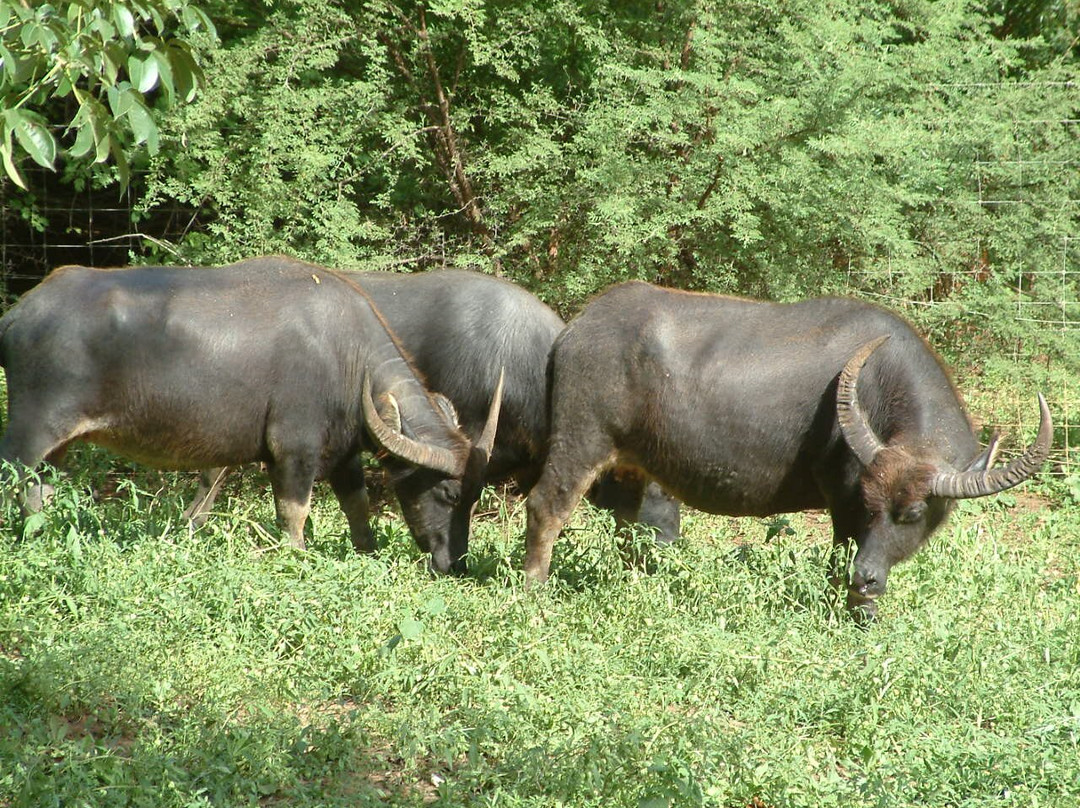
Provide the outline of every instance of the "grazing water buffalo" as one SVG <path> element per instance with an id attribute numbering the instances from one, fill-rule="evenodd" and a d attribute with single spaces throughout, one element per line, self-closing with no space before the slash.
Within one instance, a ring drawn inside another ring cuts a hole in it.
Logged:
<path id="1" fill-rule="evenodd" d="M 1050 414 L 1040 394 L 1041 423 L 1035 443 L 1005 468 L 989 468 L 993 445 L 982 453 L 957 393 L 936 356 L 903 319 L 872 304 L 846 299 L 818 299 L 792 304 L 776 304 L 661 289 L 638 281 L 615 286 L 592 301 L 559 337 L 553 351 L 551 446 L 542 476 L 529 496 L 526 573 L 533 580 L 547 579 L 554 538 L 598 470 L 614 466 L 640 469 L 685 503 L 718 514 L 759 516 L 828 507 L 838 546 L 854 539 L 857 549 L 848 583 L 848 605 L 861 616 L 872 617 L 892 565 L 912 555 L 943 520 L 956 498 L 986 496 L 1016 485 L 1036 472 L 1047 458 L 1051 440 Z"/>
<path id="2" fill-rule="evenodd" d="M 456 409 L 462 430 L 475 441 L 485 428 L 489 404 L 499 378 L 499 368 L 506 369 L 498 429 L 483 481 L 470 476 L 461 492 L 458 512 L 466 521 L 480 495 L 483 483 L 496 483 L 512 478 L 527 492 L 539 477 L 548 439 L 548 358 L 552 344 L 565 325 L 555 312 L 530 293 L 511 283 L 475 272 L 448 270 L 406 275 L 386 272 L 344 273 L 361 284 L 430 388 L 446 396 Z M 679 531 L 678 503 L 653 484 L 647 488 L 644 500 L 633 484 L 629 503 L 623 492 L 628 487 L 614 477 L 602 479 L 593 497 L 597 504 L 614 510 L 619 521 L 639 521 L 655 529 L 659 541 L 674 541 Z M 195 521 L 212 505 L 224 476 L 223 469 L 204 475 L 203 485 L 187 513 Z M 370 532 L 355 525 L 352 534 L 370 540 Z"/>
<path id="3" fill-rule="evenodd" d="M 56 270 L 0 320 L 0 362 L 7 371 L 9 423 L 0 444 L 0 459 L 34 467 L 77 439 L 105 446 L 140 462 L 165 468 L 196 469 L 258 461 L 268 466 L 279 520 L 295 545 L 301 548 L 313 480 L 327 477 L 361 545 L 367 540 L 366 499 L 359 450 L 383 449 L 411 530 L 438 569 L 449 569 L 467 541 L 453 517 L 462 490 L 484 474 L 500 406 L 497 392 L 489 402 L 484 424 L 473 441 L 455 424 L 449 404 L 427 392 L 367 296 L 353 280 L 322 268 L 284 257 L 267 257 L 213 269 L 155 267 L 103 270 L 72 266 Z"/>

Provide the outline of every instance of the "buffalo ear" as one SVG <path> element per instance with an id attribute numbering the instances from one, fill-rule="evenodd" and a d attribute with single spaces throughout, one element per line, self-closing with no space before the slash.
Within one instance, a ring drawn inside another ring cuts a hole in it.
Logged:
<path id="1" fill-rule="evenodd" d="M 389 453 L 407 462 L 437 471 L 449 476 L 459 478 L 464 474 L 466 459 L 459 457 L 449 449 L 440 446 L 421 443 L 406 436 L 400 430 L 401 417 L 396 400 L 390 395 L 380 396 L 381 405 L 377 410 L 372 398 L 370 378 L 364 377 L 361 400 L 365 425 L 374 441 Z M 387 420 L 398 421 L 397 429 L 389 426 Z"/>
<path id="2" fill-rule="evenodd" d="M 983 472 L 990 468 L 995 464 L 999 451 L 999 443 L 1000 435 L 996 431 L 992 436 L 989 443 L 985 449 L 966 467 L 965 471 Z"/>
<path id="3" fill-rule="evenodd" d="M 1045 397 L 1040 392 L 1037 396 L 1040 410 L 1039 430 L 1035 441 L 1018 457 L 1012 460 L 1007 466 L 989 468 L 984 471 L 947 472 L 939 471 L 930 479 L 930 491 L 932 495 L 952 499 L 981 497 L 999 493 L 1021 483 L 1039 471 L 1048 458 L 1052 444 L 1053 434 L 1052 418 Z M 993 454 L 992 448 L 988 454 Z"/>
<path id="4" fill-rule="evenodd" d="M 380 402 L 377 409 L 377 413 L 380 419 L 396 433 L 402 433 L 402 421 L 399 406 L 394 396 L 387 392 L 378 398 L 380 398 Z"/>
<path id="5" fill-rule="evenodd" d="M 440 393 L 432 393 L 432 398 L 438 408 L 454 425 L 459 426 L 459 417 L 453 404 L 448 397 Z"/>

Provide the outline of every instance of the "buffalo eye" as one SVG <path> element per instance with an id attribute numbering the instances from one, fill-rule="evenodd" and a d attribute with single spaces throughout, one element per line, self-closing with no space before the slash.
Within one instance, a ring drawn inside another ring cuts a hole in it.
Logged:
<path id="1" fill-rule="evenodd" d="M 897 510 L 894 518 L 895 522 L 903 524 L 910 524 L 918 522 L 924 517 L 927 507 L 925 501 L 919 501 Z"/>
<path id="2" fill-rule="evenodd" d="M 456 484 L 447 482 L 440 487 L 440 494 L 442 499 L 449 505 L 457 505 L 461 496 L 460 486 Z"/>

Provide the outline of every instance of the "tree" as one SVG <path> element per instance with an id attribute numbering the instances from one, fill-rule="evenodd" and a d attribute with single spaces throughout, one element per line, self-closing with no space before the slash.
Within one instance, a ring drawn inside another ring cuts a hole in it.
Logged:
<path id="1" fill-rule="evenodd" d="M 200 209 L 199 223 L 181 247 L 193 262 L 220 262 L 259 252 L 284 251 L 337 266 L 408 267 L 454 264 L 495 270 L 537 291 L 567 314 L 607 283 L 636 277 L 687 288 L 787 298 L 823 291 L 856 291 L 910 298 L 1054 293 L 1024 279 L 1031 267 L 1060 263 L 1061 239 L 1079 227 L 1075 205 L 1080 174 L 1057 168 L 1075 164 L 1077 149 L 1073 55 L 1034 60 L 1032 42 L 998 35 L 998 19 L 972 0 L 794 0 L 783 5 L 695 0 L 625 3 L 612 0 L 379 0 L 357 5 L 327 0 L 278 0 L 263 20 L 244 14 L 208 55 L 208 85 L 198 102 L 170 113 L 161 131 L 182 148 L 164 149 L 154 162 L 153 199 L 174 197 Z"/>
<path id="2" fill-rule="evenodd" d="M 70 0 L 58 6 L 24 0 L 0 0 L 0 102 L 3 116 L 0 152 L 7 176 L 19 186 L 26 187 L 17 165 L 25 155 L 44 167 L 53 168 L 59 156 L 101 163 L 113 158 L 122 187 L 128 184 L 128 149 L 142 145 L 152 154 L 158 150 L 158 131 L 151 109 L 192 100 L 204 79 L 192 41 L 210 42 L 217 35 L 209 17 L 187 0 Z M 59 139 L 53 132 L 52 123 L 61 126 Z"/>

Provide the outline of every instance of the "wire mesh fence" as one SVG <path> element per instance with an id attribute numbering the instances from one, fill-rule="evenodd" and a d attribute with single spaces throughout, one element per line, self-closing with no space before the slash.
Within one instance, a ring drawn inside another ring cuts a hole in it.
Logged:
<path id="1" fill-rule="evenodd" d="M 1044 378 L 1052 385 L 1043 391 L 1051 405 L 1056 431 L 1051 470 L 1060 475 L 1080 474 L 1080 391 L 1072 379 L 1078 365 L 1068 354 L 1068 348 L 1080 335 L 1080 199 L 1075 194 L 1080 158 L 1049 160 L 1043 157 L 1048 136 L 1064 133 L 1063 139 L 1080 145 L 1080 117 L 1033 117 L 1006 121 L 1013 131 L 1011 147 L 996 155 L 973 155 L 969 192 L 961 197 L 936 199 L 934 204 L 992 212 L 994 217 L 1010 216 L 1039 223 L 1037 254 L 987 260 L 989 248 L 980 238 L 950 253 L 973 256 L 969 266 L 942 268 L 934 284 L 917 297 L 894 292 L 900 285 L 899 271 L 893 272 L 891 256 L 868 270 L 848 272 L 851 289 L 918 318 L 930 307 L 942 315 L 953 311 L 952 321 L 978 321 L 981 313 L 973 310 L 971 299 L 955 293 L 966 284 L 987 281 L 992 275 L 1013 289 L 1013 319 L 1037 331 L 1039 340 L 1016 340 L 1006 360 L 1012 363 L 1016 379 Z M 988 429 L 1014 435 L 1033 434 L 1039 420 L 1033 390 L 1030 400 L 1018 399 L 1014 391 L 1001 395 L 990 389 L 980 391 L 988 404 L 981 413 Z M 1019 83 L 964 85 L 964 90 L 983 93 L 986 103 L 993 106 L 996 93 L 1020 90 Z M 1041 83 L 1040 89 L 1075 97 L 1078 82 Z M 934 123 L 941 126 L 964 126 L 964 120 L 945 118 Z M 1042 189 L 1036 194 L 1030 190 L 1041 183 Z M 1047 195 L 1046 186 L 1059 189 Z M 1047 343 L 1059 350 L 1046 351 Z M 1039 374 L 1027 372 L 1037 366 Z"/>
<path id="2" fill-rule="evenodd" d="M 127 265 L 135 258 L 148 256 L 162 245 L 179 240 L 194 215 L 190 209 L 174 204 L 157 207 L 149 214 L 139 213 L 137 199 L 129 192 L 121 193 L 115 184 L 99 189 L 86 182 L 77 188 L 53 172 L 34 166 L 24 166 L 22 170 L 31 191 L 24 191 L 5 178 L 0 183 L 0 289 L 12 296 L 19 296 L 37 283 L 52 269 L 69 264 L 103 267 Z M 143 185 L 136 172 L 130 187 L 137 188 Z"/>

